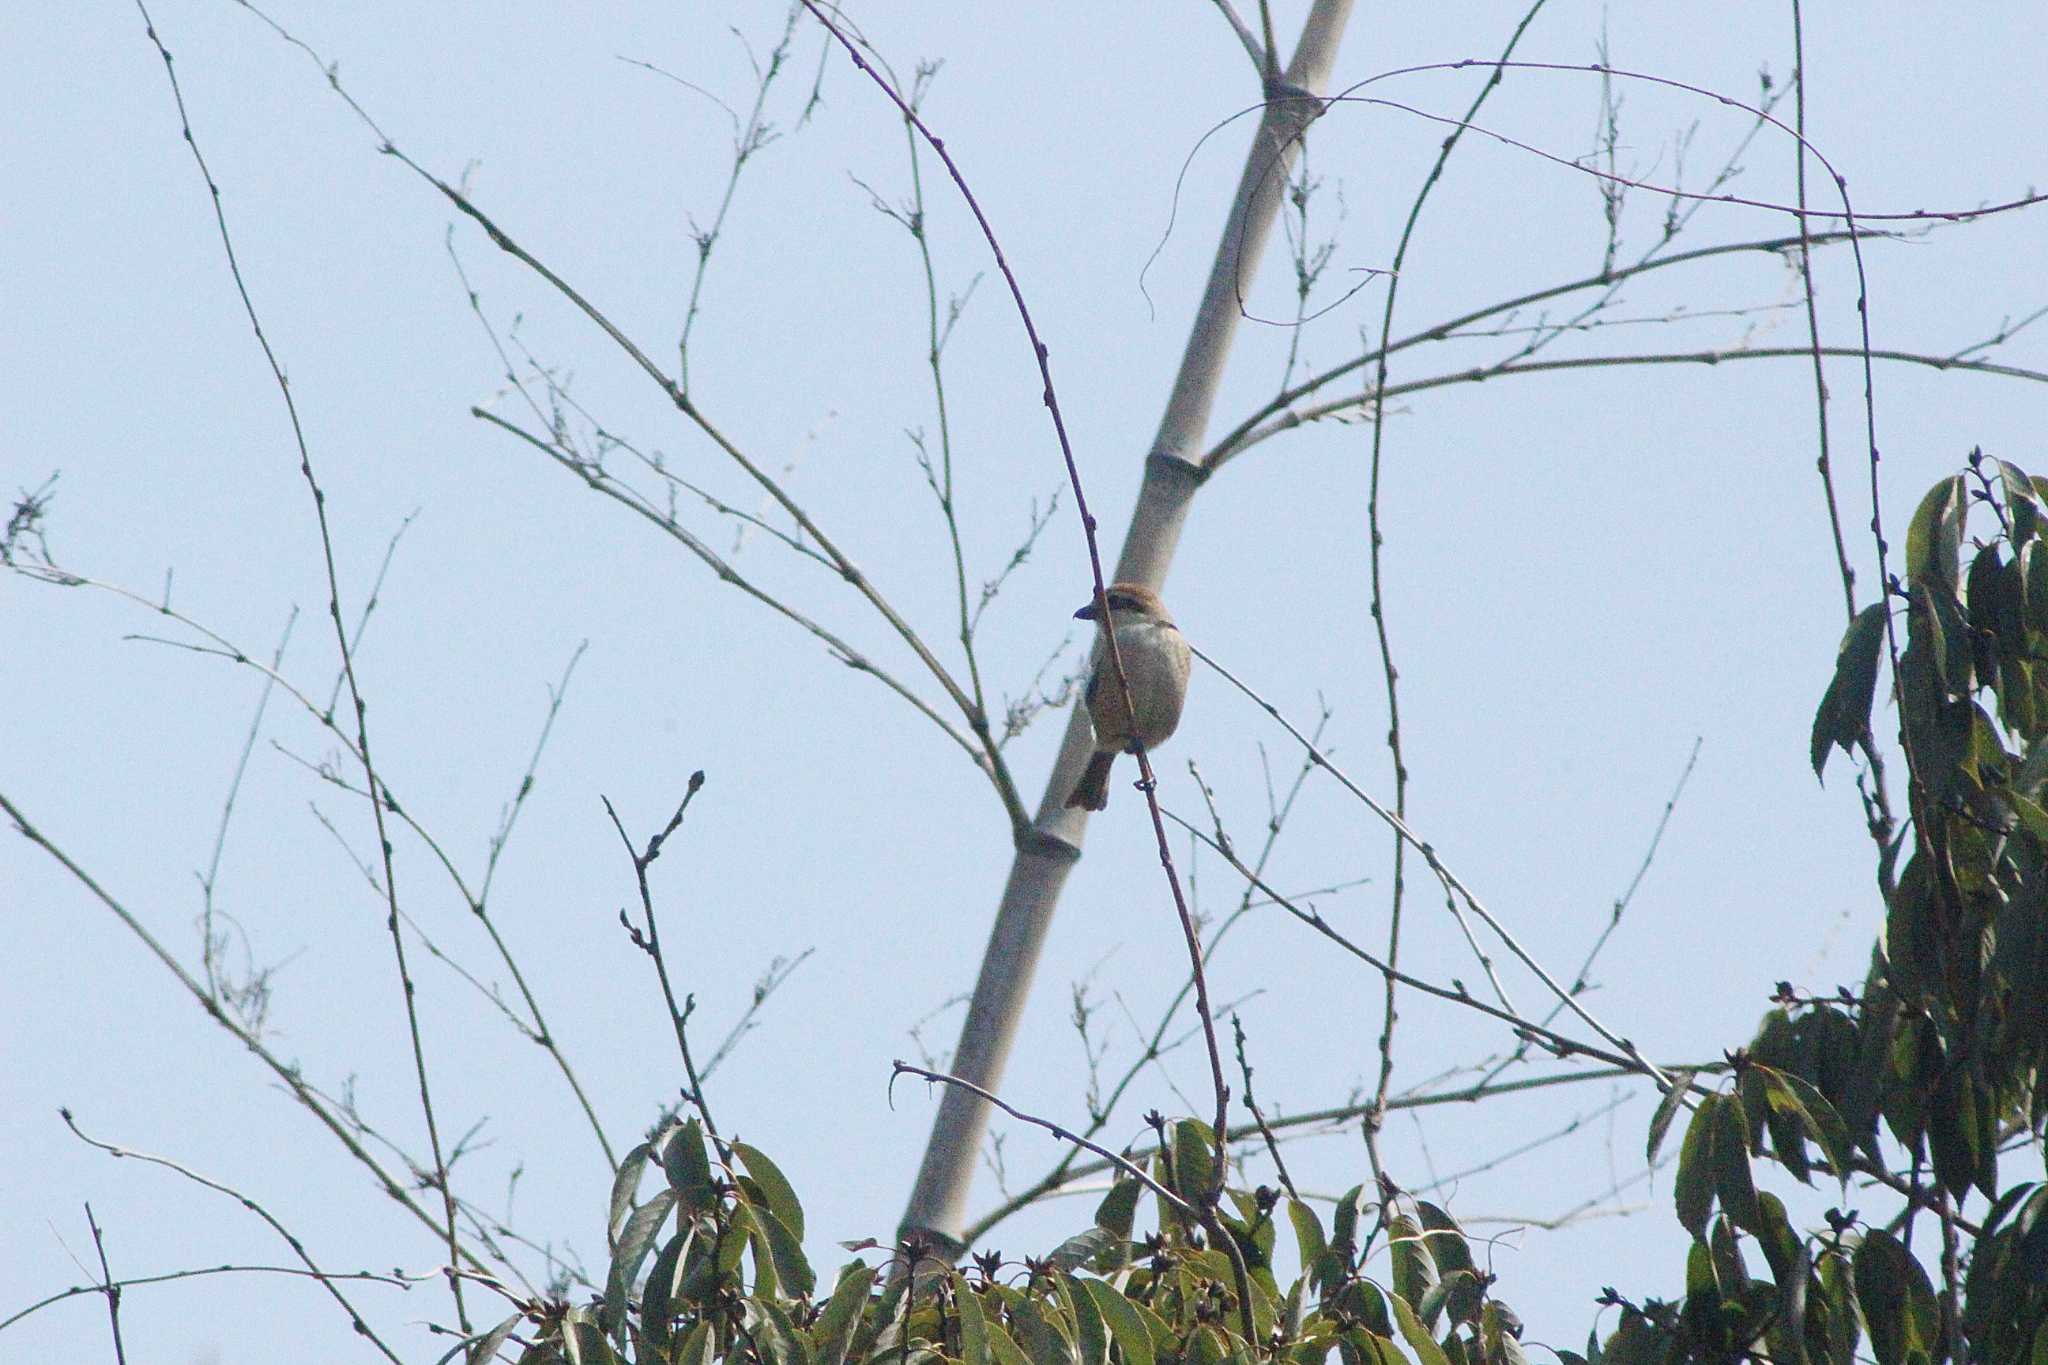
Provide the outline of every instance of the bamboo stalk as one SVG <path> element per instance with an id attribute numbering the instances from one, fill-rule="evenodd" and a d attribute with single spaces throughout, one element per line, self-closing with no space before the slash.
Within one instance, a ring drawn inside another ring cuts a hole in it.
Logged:
<path id="1" fill-rule="evenodd" d="M 1241 315 L 1240 302 L 1265 251 L 1302 133 L 1324 110 L 1321 102 L 1353 0 L 1316 0 L 1285 73 L 1266 90 L 1266 102 L 1169 400 L 1148 458 L 1138 499 L 1117 563 L 1114 579 L 1161 587 L 1168 573 L 1188 511 L 1203 481 L 1202 444 Z M 998 1091 L 1047 932 L 1068 874 L 1081 855 L 1088 812 L 1065 807 L 1065 799 L 1093 747 L 1084 709 L 1075 707 L 1032 827 L 1019 842 L 953 1060 L 952 1073 L 992 1093 Z M 990 1105 L 962 1087 L 946 1087 L 900 1229 L 956 1248 Z"/>

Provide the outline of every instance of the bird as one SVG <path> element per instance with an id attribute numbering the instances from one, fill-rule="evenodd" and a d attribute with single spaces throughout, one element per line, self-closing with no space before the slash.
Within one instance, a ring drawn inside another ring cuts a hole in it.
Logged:
<path id="1" fill-rule="evenodd" d="M 1105 590 L 1111 619 L 1103 622 L 1098 602 L 1093 599 L 1074 614 L 1076 619 L 1099 621 L 1106 636 L 1111 627 L 1130 693 L 1132 708 L 1127 712 L 1105 640 L 1098 650 L 1097 661 L 1084 695 L 1095 738 L 1095 751 L 1064 805 L 1094 811 L 1106 809 L 1109 777 L 1116 756 L 1141 744 L 1147 751 L 1164 742 L 1175 731 L 1183 709 L 1190 672 L 1190 649 L 1155 590 L 1140 584 L 1118 581 Z"/>

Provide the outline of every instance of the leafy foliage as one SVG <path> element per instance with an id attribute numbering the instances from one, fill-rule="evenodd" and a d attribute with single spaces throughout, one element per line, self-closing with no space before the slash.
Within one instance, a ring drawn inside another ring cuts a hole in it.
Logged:
<path id="1" fill-rule="evenodd" d="M 1093 1225 L 1049 1253 L 1011 1268 L 992 1252 L 962 1270 L 922 1252 L 915 1276 L 891 1273 L 903 1253 L 878 1266 L 856 1258 L 823 1290 L 801 1247 L 803 1211 L 789 1183 L 764 1155 L 743 1143 L 718 1141 L 695 1119 L 674 1124 L 627 1155 L 611 1193 L 611 1268 L 601 1302 L 536 1304 L 470 1344 L 476 1362 L 517 1338 L 529 1365 L 710 1365 L 717 1360 L 767 1365 L 1150 1365 L 1245 1365 L 1258 1358 L 1313 1365 L 1335 1356 L 1346 1365 L 1515 1365 L 1523 1360 L 1515 1314 L 1495 1299 L 1457 1224 L 1435 1204 L 1402 1198 L 1394 1215 L 1364 1226 L 1373 1204 L 1356 1188 L 1340 1201 L 1329 1229 L 1310 1206 L 1267 1189 L 1228 1191 L 1216 1221 L 1245 1267 L 1250 1302 L 1241 1302 L 1232 1257 L 1164 1199 L 1157 1200 L 1158 1230 L 1133 1236 L 1143 1186 L 1127 1176 L 1100 1202 Z M 1165 1190 L 1193 1188 L 1210 1179 L 1218 1153 L 1207 1125 L 1184 1119 L 1149 1171 Z M 1283 1289 L 1274 1271 L 1283 1218 L 1302 1272 Z M 1377 1243 L 1392 1252 L 1392 1285 L 1367 1277 L 1362 1266 Z M 640 1186 L 656 1173 L 663 1183 L 643 1198 Z"/>
<path id="2" fill-rule="evenodd" d="M 1893 689 L 1909 772 L 1909 823 L 1897 833 L 1870 801 L 1887 921 L 1860 996 L 1800 1002 L 1787 986 L 1749 1046 L 1731 1056 L 1731 1087 L 1696 1097 L 1673 1184 L 1676 1216 L 1695 1238 L 1681 1300 L 1624 1304 L 1621 1326 L 1590 1358 L 1613 1362 L 1771 1360 L 1846 1365 L 1864 1349 L 1881 1364 L 2048 1361 L 2048 1188 L 2031 1180 L 2000 1190 L 2000 1154 L 2042 1143 L 2048 1047 L 2048 633 L 2048 481 L 1974 451 L 1965 472 L 1942 480 L 1922 499 L 1907 533 L 1905 579 L 1852 619 L 1814 722 L 1811 757 L 1817 776 L 1834 750 L 1870 752 L 1877 677 L 1903 617 L 1905 648 L 1894 655 Z M 1904 1196 L 1901 1212 L 1883 1227 L 1831 1210 L 1825 1233 L 1795 1234 L 1779 1199 L 1756 1185 L 1756 1162 L 1765 1155 L 1799 1182 L 1871 1180 Z M 1652 1121 L 1653 1153 L 1694 1081 L 1686 1075 Z M 1936 1276 L 1911 1249 L 1915 1221 L 1942 1250 Z M 1981 539 L 1966 539 L 1972 509 L 1990 520 Z M 1973 1193 L 1990 1205 L 1980 1222 L 1964 1216 Z"/>

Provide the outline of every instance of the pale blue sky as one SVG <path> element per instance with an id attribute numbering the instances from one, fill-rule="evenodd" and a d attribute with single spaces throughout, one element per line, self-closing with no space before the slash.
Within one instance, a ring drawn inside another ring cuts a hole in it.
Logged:
<path id="1" fill-rule="evenodd" d="M 348 611 L 411 514 L 358 661 L 387 778 L 465 870 L 478 868 L 547 710 L 548 688 L 587 641 L 493 903 L 621 1148 L 674 1096 L 678 1066 L 651 974 L 614 920 L 632 879 L 600 793 L 645 837 L 704 768 L 710 781 L 654 875 L 676 966 L 708 1048 L 774 956 L 815 949 L 709 1089 L 722 1124 L 775 1155 L 811 1211 L 811 1249 L 826 1274 L 899 1214 L 934 1105 L 920 1086 L 885 1087 L 909 1028 L 970 985 L 1002 878 L 1009 833 L 988 787 L 928 722 L 468 409 L 516 415 L 443 238 L 454 214 L 361 128 L 315 69 L 227 0 L 151 5 L 222 193 L 246 277 L 291 380 L 330 507 Z M 1848 766 L 1813 782 L 1805 743 L 1842 623 L 1814 460 L 1812 376 L 1803 361 L 1619 368 L 1456 386 L 1415 395 L 1389 422 L 1388 610 L 1401 669 L 1413 819 L 1463 877 L 1559 973 L 1569 974 L 1637 862 L 1697 736 L 1700 759 L 1657 861 L 1597 974 L 1603 1018 L 1661 1060 L 1708 1060 L 1746 1039 L 1775 981 L 1855 981 L 1880 918 Z M 255 654 L 301 609 L 284 671 L 324 698 L 334 656 L 314 524 L 275 387 L 230 283 L 162 71 L 132 4 L 11 6 L 0 12 L 0 481 L 10 499 L 59 470 L 49 541 L 67 567 L 171 602 Z M 994 221 L 1040 323 L 1090 496 L 1113 556 L 1249 124 L 1195 143 L 1256 95 L 1244 54 L 1209 4 L 892 8 L 861 17 L 894 61 L 944 58 L 927 109 Z M 0 995 L 0 1315 L 88 1276 L 90 1199 L 121 1275 L 289 1254 L 233 1202 L 82 1147 L 55 1112 L 70 1105 L 90 1132 L 169 1156 L 264 1200 L 331 1269 L 436 1264 L 436 1251 L 124 930 L 44 854 L 0 837 L 0 894 L 11 947 Z M 688 223 L 709 221 L 731 159 L 720 111 L 647 61 L 743 107 L 779 5 L 278 5 L 414 158 L 480 202 L 664 363 L 672 361 L 695 254 Z M 693 334 L 692 383 L 705 408 L 790 486 L 930 639 L 949 644 L 950 570 L 904 431 L 933 428 L 916 254 L 861 187 L 907 191 L 902 130 L 878 94 L 832 60 L 813 122 L 765 148 L 742 181 Z M 220 660 L 123 637 L 175 632 L 108 596 L 0 577 L 0 790 L 188 960 L 205 868 L 258 681 Z M 1388 795 L 1383 687 L 1366 611 L 1366 427 L 1325 423 L 1244 455 L 1208 486 L 1191 520 L 1167 597 L 1193 640 L 1307 723 L 1326 697 L 1337 761 Z M 273 1042 L 410 1145 L 420 1130 L 380 906 L 314 809 L 370 849 L 362 807 L 293 762 L 336 750 L 275 699 L 228 834 L 219 893 L 261 964 L 276 964 Z M 1969 207 L 2043 183 L 2048 31 L 2019 6 L 1929 16 L 1921 6 L 1808 7 L 1811 135 L 1847 176 L 1862 211 Z M 1486 1234 L 1531 1338 L 1577 1346 L 1602 1283 L 1650 1296 L 1682 1283 L 1662 1181 L 1636 1216 L 1520 1235 L 1638 1166 L 1651 1104 L 1642 1086 L 1546 1092 L 1390 1126 L 1397 1178 L 1422 1186 L 1623 1098 L 1569 1143 L 1458 1183 L 1452 1210 Z M 1082 1048 L 1066 1020 L 1087 980 L 1111 1076 L 1184 970 L 1141 804 L 1126 786 L 1090 832 L 1004 1093 L 1038 1113 L 1084 1118 Z M 464 1189 L 600 1269 L 607 1173 L 558 1076 L 453 973 L 415 954 L 445 1133 L 489 1116 Z M 1397 331 L 1597 269 L 1600 197 L 1589 178 L 1472 140 L 1432 201 L 1408 265 Z M 1216 957 L 1216 990 L 1242 1000 L 1261 1090 L 1274 1109 L 1339 1103 L 1375 1069 L 1380 987 L 1286 921 L 1257 917 Z M 974 583 L 1064 480 L 1024 340 L 992 277 L 975 291 L 948 350 L 949 401 Z M 2048 217 L 2026 213 L 1868 249 L 1876 345 L 1947 355 L 2043 305 Z M 500 330 L 573 379 L 609 427 L 754 511 L 761 501 L 592 328 L 467 225 L 451 239 Z M 123 1306 L 131 1357 L 180 1362 L 359 1358 L 345 1320 L 299 1280 L 219 1278 L 135 1290 Z M 1897 538 L 1913 500 L 1973 445 L 2042 469 L 2044 390 L 2014 381 L 1890 366 L 1877 373 L 1886 514 Z M 1711 33 L 1643 8 L 1555 0 L 1523 55 L 1586 62 L 1605 24 L 1612 61 L 1749 98 L 1791 65 L 1784 6 L 1724 9 Z M 1384 266 L 1441 129 L 1383 110 L 1336 110 L 1314 133 L 1315 214 L 1343 220 L 1331 280 Z M 1286 886 L 1376 945 L 1385 931 L 1389 848 L 1381 827 L 1330 783 L 1311 783 L 1273 863 Z M 1211 674 L 1162 759 L 1163 799 L 1200 819 L 1199 762 L 1241 844 L 1265 817 L 1260 745 L 1278 773 L 1299 762 L 1285 737 Z M 985 622 L 993 690 L 1021 694 L 1089 588 L 1069 499 Z M 1515 15 L 1362 7 L 1339 61 L 1339 86 L 1389 68 L 1496 53 Z M 1691 98 L 1626 87 L 1620 165 L 1656 181 L 1674 175 L 1673 134 L 1695 121 L 1690 184 L 1727 156 L 1742 117 Z M 1597 82 L 1582 74 L 1512 74 L 1481 120 L 1565 157 L 1594 150 Z M 1798 296 L 1774 257 L 1674 270 L 1625 293 L 1614 317 L 1788 304 Z M 1797 310 L 1611 329 L 1557 344 L 1555 355 L 1800 343 Z M 892 665 L 905 662 L 855 597 L 756 533 L 734 560 Z M 1858 372 L 1829 368 L 1845 518 L 1865 594 L 1874 583 Z M 488 981 L 502 975 L 428 855 L 399 841 L 398 881 L 410 912 Z M 1398 1080 L 1413 1085 L 1510 1041 L 1450 1010 L 1407 1006 Z M 104 1346 L 104 1308 L 83 1298 L 0 1335 L 0 1358 Z M 970 221 L 927 161 L 933 254 L 951 292 L 990 265 Z M 1476 983 L 1478 972 L 1430 890 L 1412 879 L 1415 970 Z M 1289 336 L 1246 327 L 1216 432 L 1273 392 Z M 432 1359 L 444 1294 L 362 1289 L 409 1359 Z M 1313 367 L 1341 361 L 1378 321 L 1381 285 L 1341 303 L 1305 335 Z M 1298 1180 L 1332 1195 L 1364 1177 L 1355 1136 L 1296 1149 Z M 1378 87 L 1389 98 L 1453 114 L 1482 78 L 1426 73 Z M 818 69 L 821 35 L 806 25 L 768 116 L 787 132 Z M 1776 214 L 1713 207 L 1694 220 L 1693 245 L 1780 234 Z M 1000 1247 L 1036 1251 L 1087 1220 L 1080 1200 L 1000 1229 Z M 1759 140 L 1732 189 L 1788 199 L 1791 152 Z M 1406 353 L 1395 382 L 1482 363 L 1500 339 Z M 1853 283 L 1837 257 L 1823 267 L 1827 338 L 1853 341 Z M 1036 801 L 1056 716 L 1013 748 L 1027 799 Z M 1108 1131 L 1137 1138 L 1145 1108 L 1184 1106 L 1157 1073 Z M 1009 1136 L 1003 1159 L 1027 1181 L 1057 1154 L 1043 1133 Z M 2024 332 L 1991 358 L 2048 369 L 2048 329 Z M 1192 879 L 1206 908 L 1233 904 L 1227 867 L 1200 861 Z M 1635 195 L 1622 256 L 1652 240 L 1663 205 Z M 1253 312 L 1288 313 L 1284 258 L 1264 274 Z M 1189 1050 L 1165 1072 L 1200 1108 L 1205 1068 Z M 735 533 L 707 512 L 689 523 L 729 551 Z"/>

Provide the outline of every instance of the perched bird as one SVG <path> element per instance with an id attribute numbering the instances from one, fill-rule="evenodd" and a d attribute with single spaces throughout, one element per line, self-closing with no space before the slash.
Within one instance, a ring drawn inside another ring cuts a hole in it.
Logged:
<path id="1" fill-rule="evenodd" d="M 1095 751 L 1065 805 L 1096 811 L 1106 808 L 1110 772 L 1116 756 L 1141 744 L 1148 750 L 1164 742 L 1175 730 L 1183 708 L 1190 672 L 1190 650 L 1155 591 L 1140 584 L 1117 582 L 1105 590 L 1111 619 L 1102 623 L 1105 634 L 1112 628 L 1129 689 L 1133 711 L 1127 713 L 1105 639 L 1099 647 L 1095 668 L 1084 696 L 1095 734 Z M 1101 620 L 1097 602 L 1092 601 L 1075 613 L 1076 619 Z"/>

